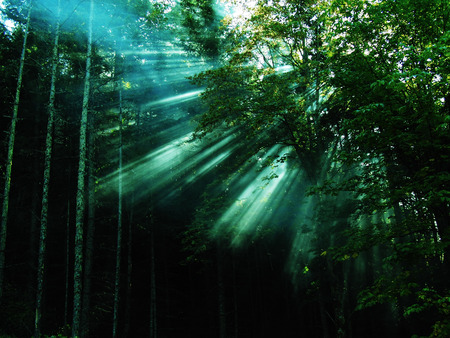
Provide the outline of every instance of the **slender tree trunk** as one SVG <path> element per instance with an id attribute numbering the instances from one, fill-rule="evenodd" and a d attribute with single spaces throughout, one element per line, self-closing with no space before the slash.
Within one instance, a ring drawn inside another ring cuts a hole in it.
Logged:
<path id="1" fill-rule="evenodd" d="M 66 247 L 65 270 L 65 292 L 64 313 L 64 326 L 65 328 L 68 324 L 68 318 L 69 296 L 69 275 L 70 253 L 70 199 L 68 199 L 67 204 L 67 208 L 66 231 Z"/>
<path id="2" fill-rule="evenodd" d="M 233 283 L 233 296 L 234 316 L 234 338 L 238 338 L 239 334 L 239 325 L 238 304 L 238 291 L 236 277 L 236 268 L 235 261 L 236 259 L 233 255 L 232 259 L 232 263 Z"/>
<path id="3" fill-rule="evenodd" d="M 220 243 L 217 243 L 216 254 L 217 252 L 217 274 L 218 296 L 218 304 L 219 326 L 219 338 L 226 338 L 226 322 L 225 299 L 225 289 L 223 275 L 223 257 L 221 245 Z"/>
<path id="4" fill-rule="evenodd" d="M 154 238 L 154 228 L 153 219 L 152 217 L 150 226 L 151 244 L 151 278 L 150 282 L 151 282 L 150 288 L 151 293 L 150 302 L 150 338 L 157 338 L 157 327 L 156 304 L 156 282 L 155 261 Z"/>
<path id="5" fill-rule="evenodd" d="M 3 294 L 3 286 L 5 267 L 5 254 L 7 230 L 7 226 L 9 202 L 9 197 L 11 182 L 11 177 L 15 139 L 16 130 L 16 126 L 18 118 L 18 113 L 22 83 L 23 71 L 25 59 L 27 40 L 31 18 L 32 6 L 32 1 L 30 1 L 24 35 L 22 50 L 21 54 L 15 99 L 13 107 L 13 111 L 10 128 L 7 158 L 5 169 L 5 182 L 3 198 L 0 234 L 0 303 L 1 305 Z"/>
<path id="6" fill-rule="evenodd" d="M 450 208 L 444 203 L 440 203 L 431 208 L 430 208 L 435 220 L 437 226 L 437 230 L 441 240 L 445 243 L 450 241 Z M 444 274 L 450 274 L 450 246 L 446 246 L 444 249 Z"/>
<path id="7" fill-rule="evenodd" d="M 40 156 L 33 156 L 33 179 L 31 195 L 30 217 L 29 238 L 29 246 L 28 251 L 29 251 L 28 282 L 27 289 L 30 303 L 36 301 L 36 292 L 37 288 L 36 279 L 38 267 L 39 237 L 40 220 L 41 194 L 42 186 L 40 178 L 39 180 L 40 166 Z M 33 130 L 34 134 L 34 139 L 38 140 L 41 134 L 40 122 L 41 120 L 40 114 L 35 114 Z"/>
<path id="8" fill-rule="evenodd" d="M 29 255 L 28 272 L 29 270 L 28 279 L 28 283 L 27 290 L 30 301 L 31 302 L 36 299 L 36 275 L 38 258 L 38 249 L 37 249 L 39 241 L 38 236 L 38 231 L 39 215 L 38 217 L 39 200 L 40 181 L 36 178 L 34 181 L 32 191 L 31 212 L 29 232 Z M 35 158 L 33 162 L 33 169 L 35 173 L 39 173 L 39 159 Z"/>
<path id="9" fill-rule="evenodd" d="M 55 113 L 55 87 L 58 57 L 58 49 L 60 29 L 60 24 L 59 20 L 60 12 L 60 0 L 58 0 L 58 8 L 56 28 L 52 56 L 53 57 L 52 64 L 50 90 L 48 109 L 48 120 L 45 150 L 44 170 L 42 199 L 41 220 L 38 261 L 37 278 L 36 303 L 35 316 L 35 337 L 40 338 L 40 332 L 42 313 L 42 304 L 44 280 L 45 258 L 47 233 L 48 215 L 48 200 L 50 176 L 53 138 L 53 128 Z"/>
<path id="10" fill-rule="evenodd" d="M 325 305 L 323 298 L 322 292 L 323 291 L 319 290 L 319 301 L 318 299 L 319 305 L 320 315 L 320 319 L 322 330 L 322 336 L 323 338 L 327 338 L 330 337 L 328 327 L 327 311 Z"/>
<path id="11" fill-rule="evenodd" d="M 120 271 L 121 259 L 122 237 L 122 171 L 122 94 L 121 85 L 119 82 L 119 153 L 118 184 L 118 213 L 117 236 L 116 258 L 115 285 L 114 303 L 113 322 L 113 338 L 117 337 L 118 329 L 118 318 L 120 295 Z"/>
<path id="12" fill-rule="evenodd" d="M 128 229 L 127 250 L 127 274 L 126 297 L 125 316 L 124 333 L 124 338 L 129 336 L 130 323 L 131 317 L 131 302 L 132 280 L 132 237 L 133 219 L 133 215 L 134 197 L 132 196 L 131 200 L 131 204 L 129 207 L 130 212 L 129 217 Z"/>
<path id="13" fill-rule="evenodd" d="M 39 156 L 33 156 L 33 171 L 35 176 L 33 180 L 31 195 L 30 221 L 29 236 L 29 256 L 28 277 L 28 285 L 27 289 L 30 302 L 36 301 L 36 275 L 38 267 L 38 258 L 39 232 L 38 230 L 40 221 L 39 216 L 40 201 L 41 181 L 39 178 L 40 167 L 39 163 L 40 159 Z M 37 140 L 41 134 L 40 125 L 40 118 L 39 114 L 35 114 L 34 129 L 34 138 Z"/>
<path id="14" fill-rule="evenodd" d="M 74 278 L 74 289 L 72 337 L 80 337 L 80 328 L 82 285 L 83 255 L 83 233 L 85 202 L 85 187 L 86 165 L 86 155 L 87 151 L 86 140 L 88 116 L 88 109 L 90 89 L 90 80 L 92 49 L 92 37 L 93 33 L 92 29 L 94 10 L 94 1 L 90 0 L 90 10 L 88 34 L 88 38 L 85 79 L 80 128 L 80 146 L 79 159 L 76 214 L 75 247 Z"/>
<path id="15" fill-rule="evenodd" d="M 83 294 L 81 320 L 82 337 L 85 337 L 89 335 L 89 316 L 90 308 L 91 286 L 91 282 L 93 261 L 94 245 L 95 223 L 95 177 L 93 167 L 94 169 L 94 136 L 93 129 L 91 126 L 89 136 L 89 153 L 88 178 L 88 216 L 86 237 L 84 270 L 83 287 Z M 89 124 L 93 125 L 92 118 Z"/>

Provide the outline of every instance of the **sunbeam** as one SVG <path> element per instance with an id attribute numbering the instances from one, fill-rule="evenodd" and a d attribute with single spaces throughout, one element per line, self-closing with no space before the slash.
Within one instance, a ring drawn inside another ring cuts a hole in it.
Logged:
<path id="1" fill-rule="evenodd" d="M 215 224 L 215 233 L 221 237 L 224 233 L 231 235 L 231 245 L 238 246 L 247 243 L 249 238 L 257 237 L 264 228 L 268 226 L 272 226 L 278 223 L 283 223 L 286 216 L 282 214 L 288 210 L 289 199 L 294 197 L 288 193 L 293 193 L 292 187 L 297 178 L 298 170 L 294 168 L 289 168 L 287 163 L 282 163 L 275 165 L 265 167 L 261 167 L 261 163 L 267 160 L 270 156 L 274 156 L 284 154 L 289 151 L 289 148 L 278 145 L 273 147 L 264 155 L 260 158 L 256 160 L 252 167 L 248 169 L 245 173 L 238 175 L 229 183 L 227 187 L 231 192 L 231 194 L 237 196 L 234 202 L 221 216 Z"/>
<path id="2" fill-rule="evenodd" d="M 152 151 L 145 156 L 125 166 L 122 171 L 122 177 L 125 195 L 133 191 L 136 199 L 152 196 L 161 203 L 175 197 L 181 191 L 201 178 L 211 170 L 215 168 L 231 154 L 236 147 L 236 138 L 233 134 L 229 133 L 220 140 L 212 140 L 208 142 L 192 142 L 192 131 L 172 140 Z M 119 171 L 117 170 L 99 180 L 104 194 L 108 194 L 117 189 Z"/>
<path id="3" fill-rule="evenodd" d="M 177 95 L 170 97 L 154 101 L 148 103 L 143 106 L 144 109 L 152 108 L 160 106 L 168 107 L 169 106 L 180 104 L 196 99 L 198 99 L 199 95 L 202 91 L 203 90 L 196 90 L 191 92 Z"/>

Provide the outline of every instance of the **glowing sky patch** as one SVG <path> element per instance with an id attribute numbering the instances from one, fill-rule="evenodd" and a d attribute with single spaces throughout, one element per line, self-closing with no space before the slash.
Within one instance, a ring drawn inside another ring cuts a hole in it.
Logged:
<path id="1" fill-rule="evenodd" d="M 255 7 L 258 1 L 256 0 L 236 0 L 229 9 L 230 13 L 230 17 L 232 18 L 232 22 L 231 26 L 234 28 L 241 26 L 251 17 L 252 11 Z"/>
<path id="2" fill-rule="evenodd" d="M 7 19 L 3 17 L 2 13 L 0 13 L 0 19 L 6 28 L 11 32 L 13 31 L 16 26 L 16 24 L 14 21 Z M 5 8 L 3 1 L 4 0 L 0 0 L 0 9 L 2 10 L 6 9 Z"/>

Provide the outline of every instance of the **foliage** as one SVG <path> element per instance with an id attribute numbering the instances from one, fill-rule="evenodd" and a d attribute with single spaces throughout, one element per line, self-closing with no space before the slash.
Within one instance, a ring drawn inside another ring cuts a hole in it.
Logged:
<path id="1" fill-rule="evenodd" d="M 172 20 L 178 23 L 175 27 L 180 44 L 189 52 L 195 55 L 214 60 L 220 57 L 227 32 L 221 21 L 224 18 L 219 14 L 218 9 L 219 5 L 211 0 L 183 0 L 179 2 L 172 15 Z"/>
<path id="2" fill-rule="evenodd" d="M 449 155 L 449 33 L 447 25 L 450 8 L 445 1 L 417 1 L 375 2 L 362 0 L 346 1 L 337 0 L 330 2 L 320 2 L 315 5 L 304 1 L 261 1 L 257 3 L 250 18 L 234 35 L 235 41 L 224 65 L 220 68 L 202 73 L 193 78 L 194 83 L 207 87 L 202 96 L 210 109 L 199 120 L 197 134 L 201 136 L 223 126 L 237 129 L 260 148 L 279 143 L 292 146 L 296 151 L 302 167 L 308 174 L 311 183 L 323 183 L 310 191 L 318 194 L 327 193 L 335 195 L 342 191 L 352 192 L 358 208 L 349 227 L 343 233 L 347 239 L 344 244 L 327 250 L 338 262 L 358 257 L 360 253 L 378 248 L 383 257 L 384 267 L 371 286 L 361 293 L 361 302 L 364 306 L 393 301 L 398 297 L 410 295 L 424 283 L 421 273 L 431 277 L 426 265 L 438 270 L 443 268 L 442 257 L 449 257 Z M 332 144 L 337 148 L 332 171 L 318 155 L 329 151 Z M 320 178 L 320 167 L 328 170 L 328 178 Z M 361 226 L 361 220 L 369 217 L 369 226 Z M 410 265 L 416 265 L 418 270 L 410 271 Z M 389 284 L 396 272 L 398 276 Z"/>
<path id="3" fill-rule="evenodd" d="M 363 162 L 364 166 L 359 177 L 365 180 L 378 173 L 365 186 L 372 188 L 375 182 L 381 182 L 385 188 L 376 195 L 374 199 L 383 199 L 395 202 L 416 196 L 421 201 L 414 201 L 416 209 L 419 203 L 428 207 L 446 202 L 448 191 L 444 188 L 448 182 L 448 130 L 446 102 L 449 94 L 448 67 L 444 65 L 448 56 L 448 34 L 445 30 L 445 16 L 449 7 L 438 1 L 422 2 L 405 1 L 394 4 L 383 3 L 377 4 L 362 2 L 354 4 L 363 8 L 365 14 L 346 21 L 336 18 L 335 30 L 329 44 L 336 47 L 330 62 L 334 74 L 330 81 L 336 88 L 330 101 L 330 110 L 338 111 L 346 117 L 342 121 L 342 131 L 346 136 L 341 157 L 343 161 Z M 432 28 L 422 20 L 410 24 L 409 20 L 416 12 L 423 12 L 424 6 L 431 9 L 426 11 L 426 15 L 437 14 Z M 340 10 L 339 15 L 350 14 L 344 10 Z"/>
<path id="4" fill-rule="evenodd" d="M 332 134 L 332 126 L 328 126 L 327 113 L 320 107 L 328 89 L 322 81 L 324 70 L 319 62 L 321 55 L 320 21 L 316 19 L 313 7 L 303 6 L 302 2 L 274 2 L 269 6 L 262 1 L 256 5 L 253 15 L 244 26 L 234 31 L 233 44 L 222 67 L 202 73 L 192 78 L 194 84 L 207 87 L 202 97 L 208 106 L 208 112 L 202 115 L 198 122 L 197 133 L 200 137 L 218 127 L 224 125 L 229 128 L 238 128 L 247 139 L 257 144 L 257 148 L 268 148 L 275 144 L 283 144 L 293 147 L 312 184 L 316 182 L 318 169 L 322 164 L 323 153 L 328 149 Z M 290 17 L 289 13 L 297 13 Z"/>
<path id="5" fill-rule="evenodd" d="M 416 292 L 417 302 L 406 309 L 404 315 L 406 316 L 410 316 L 415 313 L 422 314 L 420 313 L 437 312 L 438 317 L 435 323 L 432 327 L 432 331 L 429 337 L 447 337 L 450 333 L 450 298 L 448 293 L 441 295 L 435 290 L 431 288 L 424 288 Z"/>
<path id="6" fill-rule="evenodd" d="M 209 254 L 214 246 L 212 237 L 211 236 L 211 229 L 218 212 L 221 210 L 223 202 L 222 203 L 222 198 L 210 198 L 206 195 L 204 195 L 205 204 L 196 213 L 194 221 L 189 225 L 183 234 L 182 240 L 183 248 L 187 255 L 183 264 L 201 263 L 202 264 L 211 264 Z"/>
<path id="7" fill-rule="evenodd" d="M 335 1 L 330 9 L 336 11 L 328 17 L 333 23 L 327 42 L 331 48 L 328 54 L 332 75 L 329 80 L 335 89 L 328 103 L 330 112 L 339 119 L 340 131 L 344 137 L 337 158 L 343 165 L 354 168 L 355 177 L 344 182 L 326 182 L 328 191 L 350 190 L 356 193 L 361 204 L 361 213 L 392 215 L 384 220 L 372 223 L 372 227 L 350 230 L 347 245 L 339 249 L 338 259 L 376 247 L 384 249 L 384 270 L 372 285 L 360 294 L 360 307 L 396 300 L 412 293 L 425 283 L 424 276 L 431 278 L 430 270 L 443 268 L 441 258 L 448 255 L 448 214 L 449 158 L 447 154 L 449 141 L 448 106 L 450 89 L 448 79 L 448 33 L 447 20 L 450 6 L 440 1 L 411 1 L 385 2 L 354 1 L 350 3 Z M 410 311 L 420 306 L 413 301 Z"/>

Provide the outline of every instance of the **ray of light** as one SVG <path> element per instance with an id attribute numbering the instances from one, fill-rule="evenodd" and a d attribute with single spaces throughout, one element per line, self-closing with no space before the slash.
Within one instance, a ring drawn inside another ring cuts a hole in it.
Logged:
<path id="1" fill-rule="evenodd" d="M 234 135 L 230 133 L 224 136 L 221 140 L 207 143 L 203 142 L 195 143 L 190 141 L 193 133 L 189 132 L 162 145 L 148 154 L 125 166 L 122 170 L 123 189 L 125 194 L 134 192 L 137 199 L 152 195 L 161 202 L 174 197 L 179 191 L 192 184 L 212 169 L 216 167 L 229 156 L 236 147 L 236 140 Z M 118 171 L 115 171 L 99 180 L 104 194 L 114 191 L 117 187 Z"/>
<path id="2" fill-rule="evenodd" d="M 220 235 L 224 232 L 232 236 L 231 242 L 233 246 L 238 246 L 244 243 L 249 238 L 256 237 L 263 229 L 268 224 L 279 214 L 279 207 L 282 203 L 286 203 L 285 196 L 290 189 L 297 176 L 298 171 L 292 168 L 288 169 L 287 165 L 281 165 L 274 167 L 265 167 L 261 169 L 258 161 L 251 170 L 248 170 L 245 174 L 235 178 L 230 184 L 230 189 L 234 189 L 238 188 L 240 190 L 235 201 L 222 215 L 216 223 L 215 228 L 216 235 Z M 276 145 L 259 160 L 263 161 L 269 156 L 284 153 L 287 151 L 286 147 Z"/>
<path id="3" fill-rule="evenodd" d="M 314 211 L 316 205 L 313 197 L 304 197 L 299 201 L 297 213 L 292 222 L 296 225 L 293 235 L 293 239 L 286 265 L 287 272 L 291 274 L 293 281 L 298 281 L 306 266 L 314 256 L 314 254 L 311 250 L 315 235 L 317 236 L 315 227 L 318 225 L 312 219 Z"/>
<path id="4" fill-rule="evenodd" d="M 162 106 L 162 105 L 166 107 L 173 105 L 184 103 L 188 101 L 193 100 L 198 98 L 200 93 L 204 90 L 196 90 L 190 92 L 177 95 L 161 99 L 154 101 L 148 103 L 143 106 L 144 109 L 153 108 L 153 107 Z"/>

